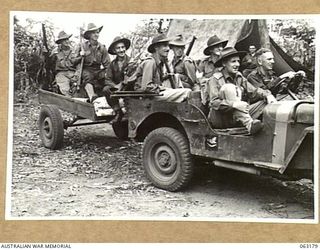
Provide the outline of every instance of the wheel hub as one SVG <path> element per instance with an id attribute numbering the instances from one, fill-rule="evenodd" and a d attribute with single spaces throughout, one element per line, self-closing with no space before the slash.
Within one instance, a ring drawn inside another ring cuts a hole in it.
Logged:
<path id="1" fill-rule="evenodd" d="M 166 175 L 171 174 L 176 170 L 177 164 L 177 160 L 175 154 L 175 153 L 172 148 L 167 145 L 162 145 L 158 147 L 157 147 L 155 151 L 154 152 L 154 160 L 157 168 L 161 173 L 166 174 Z"/>
<path id="2" fill-rule="evenodd" d="M 50 118 L 48 117 L 46 117 L 43 122 L 43 129 L 45 137 L 49 139 L 52 138 L 52 123 Z"/>
<path id="3" fill-rule="evenodd" d="M 170 156 L 167 152 L 162 152 L 159 156 L 158 161 L 160 166 L 163 167 L 167 167 L 171 165 L 171 161 Z"/>

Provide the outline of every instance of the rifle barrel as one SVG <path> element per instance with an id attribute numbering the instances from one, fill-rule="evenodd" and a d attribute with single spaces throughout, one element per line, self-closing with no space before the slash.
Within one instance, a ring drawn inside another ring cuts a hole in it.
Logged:
<path id="1" fill-rule="evenodd" d="M 164 62 L 168 75 L 169 73 L 169 78 L 170 84 L 173 89 L 175 88 L 175 86 L 172 74 L 171 75 L 171 71 L 167 61 Z"/>
<path id="2" fill-rule="evenodd" d="M 191 41 L 186 52 L 186 54 L 188 57 L 190 53 L 195 42 L 195 40 L 198 38 L 195 36 L 193 36 Z"/>

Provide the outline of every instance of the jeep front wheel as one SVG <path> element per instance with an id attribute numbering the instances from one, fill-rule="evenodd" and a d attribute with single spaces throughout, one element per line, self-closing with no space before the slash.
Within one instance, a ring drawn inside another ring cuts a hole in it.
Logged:
<path id="1" fill-rule="evenodd" d="M 180 132 L 173 128 L 163 127 L 164 128 L 159 128 L 151 132 L 145 139 L 143 147 L 143 162 L 146 174 L 149 180 L 157 187 L 171 191 L 177 191 L 188 185 L 193 173 L 193 166 L 192 159 L 187 138 Z"/>

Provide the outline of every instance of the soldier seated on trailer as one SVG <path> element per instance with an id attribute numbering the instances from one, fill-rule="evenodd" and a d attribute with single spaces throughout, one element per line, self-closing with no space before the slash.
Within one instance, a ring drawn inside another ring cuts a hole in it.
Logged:
<path id="1" fill-rule="evenodd" d="M 82 75 L 81 73 L 82 84 L 88 96 L 91 103 L 99 96 L 102 95 L 102 90 L 105 84 L 105 79 L 106 69 L 109 67 L 110 61 L 109 55 L 105 46 L 98 41 L 100 32 L 104 26 L 99 27 L 92 23 L 89 23 L 86 30 L 83 35 L 86 41 L 78 46 L 77 50 L 78 54 L 84 57 L 83 64 Z"/>
<path id="2" fill-rule="evenodd" d="M 106 76 L 105 87 L 103 88 L 103 92 L 106 97 L 108 103 L 113 109 L 116 114 L 115 118 L 110 122 L 118 122 L 122 119 L 123 115 L 119 102 L 119 98 L 111 98 L 110 96 L 114 91 L 121 90 L 131 90 L 129 85 L 127 82 L 130 72 L 131 59 L 126 53 L 132 43 L 129 39 L 120 37 L 116 37 L 111 44 L 108 49 L 108 53 L 112 55 L 116 55 L 116 57 L 111 63 L 107 70 Z"/>
<path id="3" fill-rule="evenodd" d="M 69 38 L 72 36 L 62 31 L 58 34 L 58 38 L 55 42 L 58 44 L 58 48 L 52 51 L 51 56 L 51 61 L 54 66 L 55 64 L 55 74 L 56 72 L 55 80 L 61 94 L 66 96 L 71 97 L 70 92 L 70 87 L 73 82 L 77 82 L 78 76 L 75 74 L 76 70 L 76 66 L 81 60 L 81 56 L 76 56 L 73 52 L 71 48 Z"/>
<path id="4" fill-rule="evenodd" d="M 259 100 L 263 100 L 269 103 L 276 101 L 274 97 L 269 90 L 264 90 L 260 88 L 257 88 L 250 84 L 242 75 L 239 71 L 240 63 L 240 56 L 244 55 L 247 52 L 239 52 L 230 46 L 223 49 L 219 58 L 215 63 L 215 67 L 222 67 L 222 70 L 213 74 L 208 83 L 208 94 L 210 102 L 209 104 L 210 110 L 208 119 L 215 128 L 222 128 L 233 127 L 238 123 L 245 127 L 250 134 L 255 134 L 264 127 L 260 120 L 253 119 L 249 112 L 250 107 L 247 101 L 252 102 Z"/>

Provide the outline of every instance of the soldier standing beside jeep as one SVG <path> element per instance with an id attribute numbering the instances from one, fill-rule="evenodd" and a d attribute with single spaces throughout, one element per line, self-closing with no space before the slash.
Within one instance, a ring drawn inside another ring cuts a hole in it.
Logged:
<path id="1" fill-rule="evenodd" d="M 266 100 L 269 103 L 276 101 L 270 92 L 270 91 L 255 87 L 246 80 L 239 71 L 240 63 L 240 56 L 245 55 L 247 52 L 239 52 L 230 46 L 222 50 L 220 58 L 216 61 L 215 66 L 218 67 L 222 67 L 221 72 L 216 72 L 209 81 L 208 86 L 208 93 L 210 100 L 210 107 L 209 120 L 215 128 L 220 128 L 233 127 L 239 122 L 247 129 L 250 134 L 254 134 L 261 130 L 263 126 L 260 120 L 254 119 L 249 115 L 249 104 L 245 101 L 244 96 L 250 101 Z"/>

